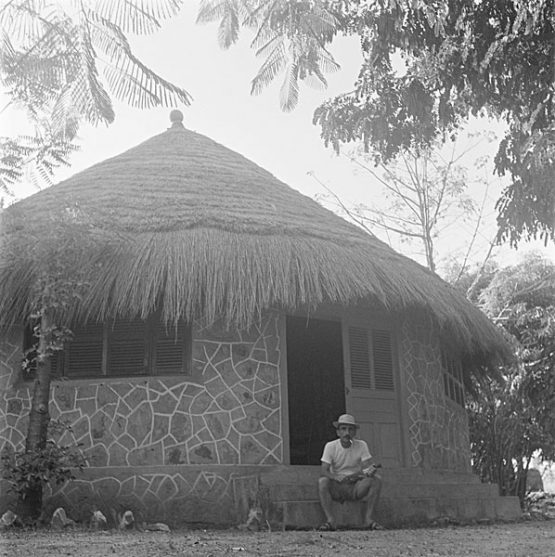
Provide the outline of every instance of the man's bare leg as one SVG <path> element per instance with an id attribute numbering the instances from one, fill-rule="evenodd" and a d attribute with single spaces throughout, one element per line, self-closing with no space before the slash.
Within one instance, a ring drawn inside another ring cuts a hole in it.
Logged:
<path id="1" fill-rule="evenodd" d="M 374 523 L 373 516 L 375 508 L 378 502 L 382 486 L 382 481 L 377 475 L 372 477 L 359 481 L 356 487 L 356 492 L 357 499 L 362 500 L 366 502 L 366 508 L 364 514 L 364 526 L 368 527 Z"/>
<path id="2" fill-rule="evenodd" d="M 320 477 L 318 481 L 318 485 L 319 497 L 322 508 L 326 517 L 327 522 L 334 528 L 336 527 L 334 517 L 332 511 L 332 500 L 330 492 L 330 479 L 326 477 Z"/>

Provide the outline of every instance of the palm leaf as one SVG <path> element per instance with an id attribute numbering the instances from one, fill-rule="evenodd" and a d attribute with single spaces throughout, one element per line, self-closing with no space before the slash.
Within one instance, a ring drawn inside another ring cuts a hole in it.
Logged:
<path id="1" fill-rule="evenodd" d="M 260 68 L 257 74 L 251 83 L 251 94 L 259 94 L 276 76 L 287 63 L 287 50 L 284 43 L 285 42 L 283 37 L 274 37 L 276 38 L 266 45 L 265 50 L 269 49 L 271 44 L 272 47 L 264 62 Z"/>
<path id="2" fill-rule="evenodd" d="M 197 16 L 196 23 L 207 23 L 215 21 L 225 16 L 230 10 L 234 8 L 236 4 L 235 0 L 201 0 Z"/>
<path id="3" fill-rule="evenodd" d="M 38 35 L 43 24 L 38 15 L 44 8 L 47 3 L 43 0 L 20 0 L 18 1 L 7 1 L 0 9 L 0 26 L 4 32 L 11 37 L 13 41 L 24 41 L 30 38 Z"/>
<path id="4" fill-rule="evenodd" d="M 250 2 L 247 0 L 202 0 L 199 8 L 196 23 L 207 23 L 220 20 L 218 31 L 218 43 L 222 48 L 227 49 L 233 44 L 237 42 L 241 25 L 247 25 L 247 21 L 250 15 Z"/>
<path id="5" fill-rule="evenodd" d="M 121 0 L 117 1 L 111 0 L 98 0 L 93 3 L 94 9 L 90 10 L 95 12 L 102 18 L 112 23 L 117 26 L 123 31 L 142 35 L 151 33 L 160 28 L 160 20 L 168 19 L 176 15 L 181 9 L 183 5 L 183 0 Z"/>
<path id="6" fill-rule="evenodd" d="M 143 108 L 151 108 L 157 106 L 175 106 L 179 104 L 190 105 L 192 98 L 189 93 L 183 89 L 165 80 L 147 67 L 137 58 L 133 54 L 127 39 L 119 27 L 104 19 L 92 13 L 91 39 L 93 43 L 107 55 L 109 60 L 104 71 L 108 84 L 116 97 L 134 107 Z"/>
<path id="7" fill-rule="evenodd" d="M 218 30 L 218 40 L 220 47 L 227 49 L 238 40 L 240 25 L 239 19 L 237 11 L 233 6 L 228 6 L 234 3 L 228 3 L 226 11 L 221 20 Z"/>
<path id="8" fill-rule="evenodd" d="M 280 106 L 282 110 L 288 112 L 292 110 L 296 107 L 298 101 L 299 91 L 298 83 L 299 69 L 298 65 L 295 63 L 290 63 L 286 69 L 284 80 L 280 89 Z"/>

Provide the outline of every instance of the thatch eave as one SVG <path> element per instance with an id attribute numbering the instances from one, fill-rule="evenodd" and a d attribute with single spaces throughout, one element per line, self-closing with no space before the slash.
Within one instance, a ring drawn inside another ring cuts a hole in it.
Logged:
<path id="1" fill-rule="evenodd" d="M 116 157 L 96 165 L 7 209 L 2 216 L 2 262 L 0 266 L 0 314 L 3 321 L 14 322 L 28 313 L 37 278 L 55 258 L 69 258 L 68 274 L 88 283 L 81 296 L 63 309 L 64 316 L 84 320 L 103 320 L 119 316 L 145 316 L 158 307 L 167 322 L 183 318 L 208 323 L 222 319 L 229 325 L 244 327 L 256 321 L 263 311 L 277 307 L 290 311 L 303 306 L 314 308 L 330 302 L 348 306 L 363 300 L 403 314 L 415 307 L 432 315 L 442 335 L 452 337 L 462 353 L 487 361 L 508 354 L 503 338 L 485 316 L 436 275 L 292 189 L 241 156 L 204 137 L 177 126 Z"/>

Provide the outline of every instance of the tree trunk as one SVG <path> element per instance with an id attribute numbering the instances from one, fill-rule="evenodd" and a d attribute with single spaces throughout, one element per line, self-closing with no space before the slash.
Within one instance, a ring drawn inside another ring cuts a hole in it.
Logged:
<path id="1" fill-rule="evenodd" d="M 51 325 L 46 312 L 41 317 L 39 344 L 37 351 L 37 364 L 36 375 L 34 383 L 26 442 L 26 452 L 35 452 L 44 449 L 46 445 L 48 427 L 50 419 L 48 410 L 50 397 L 51 371 L 48 353 L 48 348 L 51 343 Z M 23 517 L 34 519 L 40 515 L 42 504 L 42 483 L 32 485 L 19 501 L 19 511 Z"/>

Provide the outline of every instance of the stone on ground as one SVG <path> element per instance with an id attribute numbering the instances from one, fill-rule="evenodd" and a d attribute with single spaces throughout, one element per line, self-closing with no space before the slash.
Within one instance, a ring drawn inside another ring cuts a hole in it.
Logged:
<path id="1" fill-rule="evenodd" d="M 67 516 L 65 509 L 59 506 L 53 513 L 50 525 L 52 529 L 63 529 L 76 523 Z"/>

